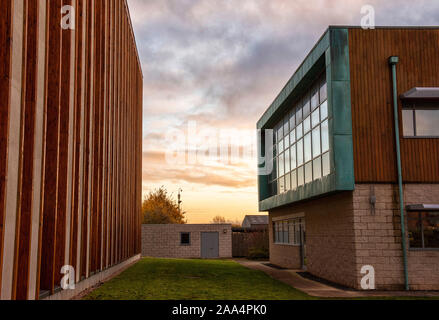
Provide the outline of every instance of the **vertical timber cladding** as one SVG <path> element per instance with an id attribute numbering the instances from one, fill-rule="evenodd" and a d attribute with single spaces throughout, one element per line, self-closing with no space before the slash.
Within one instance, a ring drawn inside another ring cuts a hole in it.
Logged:
<path id="1" fill-rule="evenodd" d="M 439 87 L 439 28 L 424 29 L 420 28 L 404 29 L 380 28 L 373 30 L 349 29 L 353 128 L 355 172 L 356 182 L 372 182 L 397 183 L 397 177 L 392 100 L 392 82 L 388 60 L 389 56 L 398 56 L 400 61 L 397 66 L 398 93 L 402 94 L 414 87 Z M 413 183 L 439 183 L 439 140 L 423 138 L 415 139 L 407 139 L 401 138 L 401 151 L 404 182 Z M 401 102 L 399 102 L 400 116 L 401 120 Z"/>
<path id="2" fill-rule="evenodd" d="M 0 0 L 0 6 L 2 9 L 2 13 L 0 16 L 0 100 L 2 104 L 0 111 L 0 197 L 0 294 L 1 296 L 2 278 L 3 253 L 4 237 L 5 202 L 6 194 L 7 153 L 10 100 L 9 90 L 11 83 L 11 53 L 12 45 L 11 41 L 12 35 L 12 0 Z"/>
<path id="3" fill-rule="evenodd" d="M 38 299 L 41 293 L 53 294 L 60 285 L 62 266 L 74 266 L 77 282 L 118 264 L 140 253 L 141 158 L 142 136 L 142 96 L 143 78 L 126 1 L 114 0 L 27 0 L 0 0 L 2 11 L 0 18 L 0 138 L 0 299 Z M 68 13 L 71 19 L 63 20 Z"/>

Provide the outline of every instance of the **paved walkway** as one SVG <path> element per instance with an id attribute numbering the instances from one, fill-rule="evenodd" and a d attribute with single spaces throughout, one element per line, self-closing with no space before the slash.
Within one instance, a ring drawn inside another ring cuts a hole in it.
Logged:
<path id="1" fill-rule="evenodd" d="M 265 265 L 265 264 L 269 262 L 252 261 L 244 259 L 235 259 L 236 262 L 248 268 L 262 271 L 270 276 L 314 297 L 327 298 L 350 298 L 373 297 L 439 297 L 439 292 L 421 292 L 387 291 L 383 292 L 377 291 L 364 291 L 346 290 L 340 289 L 318 282 L 307 279 L 297 274 L 301 270 L 278 269 Z"/>

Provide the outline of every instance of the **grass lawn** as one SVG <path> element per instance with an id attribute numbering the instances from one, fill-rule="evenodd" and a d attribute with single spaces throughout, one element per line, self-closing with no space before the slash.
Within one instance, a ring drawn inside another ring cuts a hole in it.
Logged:
<path id="1" fill-rule="evenodd" d="M 308 295 L 270 277 L 261 271 L 251 270 L 244 267 L 233 261 L 219 260 L 187 260 L 165 259 L 155 259 L 145 258 L 116 277 L 95 290 L 83 299 L 90 300 L 285 300 L 314 299 Z"/>

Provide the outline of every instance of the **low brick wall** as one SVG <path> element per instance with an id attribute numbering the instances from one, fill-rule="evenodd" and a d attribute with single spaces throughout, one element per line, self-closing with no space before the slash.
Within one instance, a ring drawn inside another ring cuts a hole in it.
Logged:
<path id="1" fill-rule="evenodd" d="M 208 224 L 206 225 L 142 225 L 142 256 L 147 257 L 170 258 L 201 258 L 201 232 L 218 232 L 219 236 L 219 258 L 232 258 L 232 230 L 230 224 Z M 180 235 L 183 231 L 191 233 L 191 241 L 190 245 L 180 245 Z"/>

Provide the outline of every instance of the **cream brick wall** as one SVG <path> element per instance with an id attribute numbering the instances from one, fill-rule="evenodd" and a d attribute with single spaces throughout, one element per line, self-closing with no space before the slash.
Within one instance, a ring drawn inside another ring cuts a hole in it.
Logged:
<path id="1" fill-rule="evenodd" d="M 232 232 L 230 224 L 211 224 L 207 225 L 142 225 L 142 256 L 152 257 L 173 258 L 201 258 L 201 232 L 219 232 L 219 254 L 220 258 L 228 258 L 232 257 Z M 191 243 L 189 246 L 180 244 L 180 234 L 183 232 L 191 232 Z"/>
<path id="2" fill-rule="evenodd" d="M 272 225 L 272 219 L 280 217 L 287 217 L 292 214 L 299 213 L 305 213 L 306 232 L 307 268 L 310 273 L 328 280 L 361 290 L 361 268 L 366 265 L 371 265 L 375 268 L 376 276 L 376 287 L 380 290 L 403 290 L 404 282 L 398 189 L 397 185 L 383 184 L 357 184 L 354 192 L 346 192 L 304 202 L 287 207 L 270 211 L 270 261 L 280 266 L 291 268 L 297 268 L 296 261 L 300 261 L 300 251 L 294 252 L 291 247 L 273 244 Z M 439 250 L 420 251 L 408 250 L 409 279 L 412 290 L 439 290 Z M 411 184 L 404 186 L 405 205 L 416 204 L 428 204 L 439 203 L 439 184 Z M 376 196 L 377 201 L 374 208 L 369 201 L 372 194 Z"/>
<path id="3" fill-rule="evenodd" d="M 355 267 L 355 259 L 354 232 L 352 227 L 353 217 L 352 193 L 343 193 L 325 197 L 318 200 L 313 200 L 305 202 L 288 207 L 277 209 L 270 212 L 270 261 L 274 264 L 284 267 L 291 268 L 300 268 L 300 251 L 297 247 L 295 250 L 289 246 L 285 246 L 273 244 L 272 227 L 272 220 L 279 217 L 287 217 L 296 214 L 305 213 L 306 235 L 307 270 L 314 275 L 348 286 L 355 286 L 356 281 L 356 277 L 354 273 Z"/>
<path id="4" fill-rule="evenodd" d="M 371 265 L 375 267 L 377 289 L 394 290 L 402 289 L 404 285 L 403 262 L 403 255 L 402 251 L 398 186 L 389 184 L 381 185 L 357 184 L 353 196 L 355 213 L 354 224 L 357 253 L 357 274 L 363 265 Z M 408 250 L 409 283 L 412 290 L 439 290 L 439 251 L 435 250 L 420 251 Z M 439 202 L 439 184 L 406 184 L 404 188 L 405 205 L 416 204 L 431 204 Z M 373 193 L 377 200 L 374 211 L 370 203 L 370 198 Z M 356 287 L 360 287 L 360 276 Z"/>

